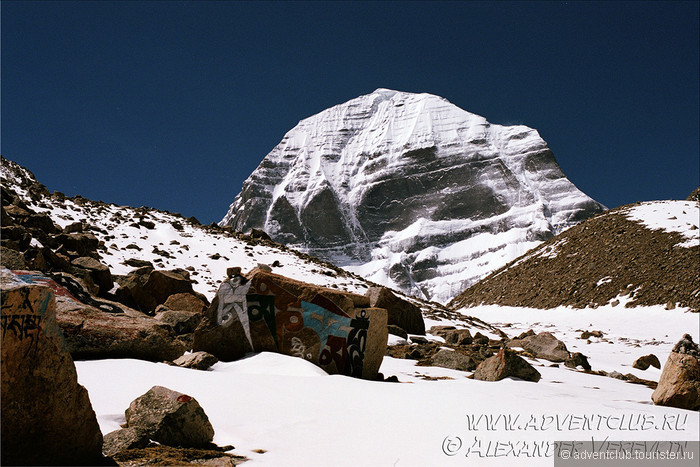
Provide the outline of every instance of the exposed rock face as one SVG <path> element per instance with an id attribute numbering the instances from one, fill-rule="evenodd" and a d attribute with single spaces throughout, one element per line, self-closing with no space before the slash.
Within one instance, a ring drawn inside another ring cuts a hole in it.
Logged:
<path id="1" fill-rule="evenodd" d="M 558 232 L 605 208 L 581 192 L 564 176 L 549 148 L 534 129 L 523 126 L 490 125 L 484 118 L 462 110 L 438 96 L 380 89 L 305 119 L 289 131 L 246 181 L 221 223 L 242 231 L 261 227 L 277 242 L 287 244 L 365 275 L 372 280 L 430 300 L 447 301 L 476 280 Z"/>
<path id="2" fill-rule="evenodd" d="M 399 298 L 388 289 L 384 287 L 371 287 L 366 294 L 370 300 L 370 306 L 378 308 L 383 308 L 387 310 L 389 324 L 398 326 L 403 329 L 406 333 L 424 335 L 425 333 L 425 326 L 422 314 L 420 308 L 406 300 Z"/>
<path id="3" fill-rule="evenodd" d="M 474 379 L 486 381 L 498 381 L 507 377 L 514 377 L 528 381 L 538 382 L 541 378 L 540 373 L 526 361 L 509 349 L 501 349 L 496 355 L 485 360 L 477 367 L 474 373 Z"/>
<path id="4" fill-rule="evenodd" d="M 54 293 L 46 286 L 22 284 L 3 274 L 2 295 L 2 344 L 1 348 L 2 376 L 2 433 L 1 460 L 3 465 L 94 465 L 101 462 L 102 436 L 86 390 L 78 382 L 75 367 L 56 323 Z"/>
<path id="5" fill-rule="evenodd" d="M 237 359 L 249 352 L 271 351 L 304 358 L 317 365 L 329 373 L 337 373 L 368 379 L 375 378 L 386 350 L 387 336 L 387 312 L 383 309 L 370 307 L 366 297 L 332 290 L 296 281 L 255 268 L 247 276 L 237 275 L 224 282 L 196 331 L 193 349 L 206 351 L 225 361 Z"/>
<path id="6" fill-rule="evenodd" d="M 144 447 L 152 440 L 165 445 L 177 447 L 207 447 L 214 437 L 214 430 L 207 416 L 197 401 L 190 396 L 159 386 L 154 386 L 146 393 L 133 401 L 125 412 L 127 424 L 125 429 L 110 433 L 105 437 L 107 446 L 105 453 L 110 455 L 125 449 Z"/>
<path id="7" fill-rule="evenodd" d="M 700 410 L 700 352 L 697 344 L 693 342 L 691 336 L 686 334 L 676 345 L 664 365 L 658 385 L 651 398 L 654 404 L 693 410 Z"/>

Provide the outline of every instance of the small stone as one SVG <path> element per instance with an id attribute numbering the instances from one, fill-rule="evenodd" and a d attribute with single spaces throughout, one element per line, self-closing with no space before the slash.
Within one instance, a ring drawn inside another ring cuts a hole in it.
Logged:
<path id="1" fill-rule="evenodd" d="M 641 370 L 645 370 L 652 366 L 660 370 L 661 366 L 659 359 L 653 354 L 649 354 L 638 358 L 633 364 L 633 368 L 639 369 Z"/>
<path id="2" fill-rule="evenodd" d="M 184 355 L 173 361 L 175 365 L 186 368 L 190 368 L 200 370 L 206 370 L 219 361 L 215 356 L 203 351 L 200 351 Z"/>

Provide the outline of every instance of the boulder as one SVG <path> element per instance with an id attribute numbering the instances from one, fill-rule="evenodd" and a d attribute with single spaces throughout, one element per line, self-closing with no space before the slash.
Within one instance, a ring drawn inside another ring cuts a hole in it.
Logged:
<path id="1" fill-rule="evenodd" d="M 638 358 L 633 364 L 633 368 L 639 369 L 641 370 L 645 370 L 652 366 L 660 370 L 661 366 L 659 359 L 653 354 L 649 354 Z"/>
<path id="2" fill-rule="evenodd" d="M 381 364 L 387 341 L 387 313 L 384 309 L 369 307 L 356 307 L 354 303 L 363 303 L 362 297 L 297 281 L 256 268 L 245 276 L 236 275 L 222 283 L 216 296 L 195 333 L 193 351 L 206 351 L 225 361 L 235 360 L 250 352 L 270 351 L 304 358 L 332 374 L 341 374 L 368 379 L 374 379 Z"/>
<path id="3" fill-rule="evenodd" d="M 264 240 L 271 240 L 271 238 L 265 231 L 261 229 L 253 228 L 249 234 L 250 238 Z"/>
<path id="4" fill-rule="evenodd" d="M 84 231 L 84 227 L 82 223 L 83 222 L 74 222 L 64 227 L 63 232 L 66 233 L 75 233 L 82 232 Z"/>
<path id="5" fill-rule="evenodd" d="M 131 272 L 120 283 L 121 287 L 116 292 L 117 301 L 148 314 L 152 314 L 157 306 L 164 303 L 171 295 L 182 293 L 194 294 L 188 272 L 180 269 L 172 270 L 157 270 L 147 266 Z"/>
<path id="6" fill-rule="evenodd" d="M 56 226 L 53 222 L 49 215 L 45 214 L 39 214 L 33 213 L 22 220 L 22 225 L 28 228 L 37 229 L 41 230 L 47 234 L 54 234 L 60 232 L 61 229 Z"/>
<path id="7" fill-rule="evenodd" d="M 144 315 L 137 311 L 124 307 L 124 313 L 118 314 L 106 312 L 67 297 L 60 297 L 57 301 L 57 321 L 63 333 L 71 355 L 76 359 L 131 358 L 157 362 L 171 361 L 183 354 L 186 349 L 185 345 L 175 338 L 176 334 L 171 326 Z"/>
<path id="8" fill-rule="evenodd" d="M 194 447 L 206 447 L 213 440 L 214 430 L 206 414 L 197 401 L 191 396 L 171 390 L 161 386 L 154 386 L 148 392 L 134 400 L 125 412 L 127 428 L 137 428 L 149 434 L 150 439 L 169 446 Z"/>
<path id="9" fill-rule="evenodd" d="M 216 357 L 206 352 L 200 351 L 197 352 L 186 354 L 173 361 L 175 365 L 186 368 L 190 368 L 200 370 L 206 370 L 219 361 Z"/>
<path id="10" fill-rule="evenodd" d="M 564 362 L 565 366 L 571 368 L 576 368 L 580 366 L 586 371 L 590 371 L 591 367 L 586 356 L 579 352 L 571 353 L 571 357 Z"/>
<path id="11" fill-rule="evenodd" d="M 366 294 L 370 301 L 369 306 L 373 307 L 386 309 L 388 314 L 388 324 L 396 325 L 402 328 L 409 334 L 425 335 L 425 326 L 422 313 L 419 307 L 406 300 L 398 297 L 385 287 L 371 287 Z"/>
<path id="12" fill-rule="evenodd" d="M 510 349 L 500 349 L 496 355 L 485 360 L 477 367 L 474 373 L 474 379 L 486 381 L 498 381 L 508 377 L 513 377 L 529 381 L 538 382 L 541 378 L 540 373 L 526 361 Z"/>
<path id="13" fill-rule="evenodd" d="M 676 345 L 670 354 L 664 366 L 656 389 L 651 396 L 653 404 L 692 410 L 700 410 L 700 356 L 697 345 L 692 341 L 692 337 L 687 334 Z"/>
<path id="14" fill-rule="evenodd" d="M 444 349 L 442 349 L 432 356 L 431 365 L 451 369 L 465 371 L 472 371 L 476 369 L 477 365 L 476 361 L 471 357 L 460 352 Z"/>
<path id="15" fill-rule="evenodd" d="M 202 314 L 188 311 L 172 310 L 165 310 L 156 314 L 155 319 L 157 321 L 172 326 L 172 327 L 177 335 L 185 334 L 194 332 L 201 321 L 203 316 Z"/>
<path id="16" fill-rule="evenodd" d="M 133 267 L 138 268 L 147 267 L 154 268 L 153 263 L 149 261 L 144 260 L 137 258 L 130 258 L 125 260 L 122 264 Z"/>
<path id="17" fill-rule="evenodd" d="M 92 233 L 74 232 L 72 233 L 62 233 L 54 237 L 55 242 L 63 246 L 66 250 L 76 252 L 80 256 L 86 256 L 95 257 L 99 244 L 99 240 Z"/>
<path id="18" fill-rule="evenodd" d="M 459 346 L 472 344 L 473 339 L 469 330 L 467 329 L 458 329 L 453 326 L 434 326 L 429 331 L 430 334 L 436 335 L 442 337 L 445 341 L 446 344 Z"/>
<path id="19" fill-rule="evenodd" d="M 548 360 L 554 362 L 565 362 L 570 358 L 570 354 L 567 349 L 565 344 L 549 332 L 542 332 L 535 335 L 530 335 L 524 338 L 511 340 L 508 344 L 509 347 L 521 347 L 529 352 L 536 357 Z"/>
<path id="20" fill-rule="evenodd" d="M 2 335 L 1 358 L 2 372 L 1 465 L 94 465 L 102 462 L 102 435 L 86 389 L 78 383 L 76 370 L 56 322 L 55 298 L 52 289 L 43 285 L 23 283 L 4 270 L 2 276 Z"/>
<path id="21" fill-rule="evenodd" d="M 19 251 L 23 251 L 29 248 L 32 238 L 31 234 L 28 233 L 24 227 L 3 224 L 1 229 L 0 240 L 5 247 Z"/>
<path id="22" fill-rule="evenodd" d="M 97 260 L 91 257 L 79 257 L 71 261 L 71 263 L 74 267 L 86 270 L 92 280 L 98 287 L 98 295 L 103 296 L 107 295 L 113 286 L 113 279 L 109 267 Z"/>
<path id="23" fill-rule="evenodd" d="M 190 293 L 179 293 L 170 295 L 164 303 L 167 308 L 171 310 L 186 311 L 197 313 L 203 313 L 207 306 L 205 302 L 196 296 Z"/>

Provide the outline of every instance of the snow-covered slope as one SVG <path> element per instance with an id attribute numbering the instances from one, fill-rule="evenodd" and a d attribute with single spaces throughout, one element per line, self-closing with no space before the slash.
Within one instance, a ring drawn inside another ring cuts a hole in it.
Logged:
<path id="1" fill-rule="evenodd" d="M 431 300 L 447 301 L 469 285 L 548 238 L 605 208 L 578 190 L 561 171 L 553 155 L 536 130 L 524 126 L 497 126 L 436 96 L 380 89 L 305 119 L 289 131 L 246 181 L 221 223 L 242 231 L 262 227 L 277 241 L 328 260 L 373 280 Z"/>
<path id="2" fill-rule="evenodd" d="M 360 380 L 338 375 L 329 376 L 302 359 L 264 353 L 234 362 L 217 364 L 206 372 L 135 360 L 76 361 L 80 383 L 87 388 L 103 434 L 120 428 L 128 404 L 156 384 L 186 393 L 198 400 L 214 426 L 216 444 L 236 446 L 232 452 L 252 459 L 245 465 L 298 466 L 464 466 L 552 466 L 555 441 L 594 441 L 598 449 L 615 449 L 619 441 L 649 442 L 649 453 L 661 452 L 669 446 L 664 441 L 675 441 L 676 449 L 685 447 L 684 441 L 698 440 L 700 425 L 698 412 L 651 405 L 652 388 L 609 377 L 588 374 L 542 360 L 528 359 L 543 376 L 537 384 L 510 377 L 497 383 L 467 379 L 467 372 L 417 365 L 415 361 L 385 357 L 381 370 L 386 375 L 398 375 L 399 384 Z M 686 332 L 698 339 L 699 314 L 653 307 L 635 310 L 636 319 L 630 320 L 628 310 L 608 306 L 584 311 L 565 308 L 542 310 L 490 306 L 471 308 L 467 312 L 498 321 L 511 337 L 529 329 L 554 332 L 573 351 L 585 352 L 594 370 L 633 374 L 642 379 L 658 380 L 661 371 L 652 367 L 644 371 L 631 368 L 637 357 L 653 353 L 664 363 L 676 341 Z M 581 329 L 602 331 L 602 338 L 580 339 Z"/>
<path id="3" fill-rule="evenodd" d="M 180 215 L 144 207 L 136 208 L 92 201 L 82 197 L 68 198 L 56 193 L 51 195 L 45 187 L 38 182 L 30 171 L 3 157 L 0 171 L 3 189 L 14 191 L 34 212 L 48 214 L 57 225 L 63 228 L 76 222 L 83 222 L 102 243 L 100 254 L 102 262 L 108 266 L 113 274 L 122 275 L 134 270 L 124 262 L 133 258 L 152 262 L 159 269 L 187 268 L 193 280 L 193 289 L 212 299 L 228 267 L 241 267 L 244 272 L 262 264 L 271 266 L 274 272 L 303 281 L 362 294 L 370 287 L 367 282 L 346 272 L 270 242 L 256 241 L 218 227 L 202 226 L 196 220 L 184 218 Z"/>
<path id="4" fill-rule="evenodd" d="M 630 306 L 663 304 L 670 308 L 681 306 L 697 312 L 700 308 L 700 202 L 687 200 L 683 201 L 665 200 L 639 203 L 619 207 L 584 221 L 532 250 L 516 260 L 491 274 L 457 296 L 450 304 L 453 308 L 483 304 L 491 304 L 548 308 L 566 305 L 582 308 L 610 303 Z"/>

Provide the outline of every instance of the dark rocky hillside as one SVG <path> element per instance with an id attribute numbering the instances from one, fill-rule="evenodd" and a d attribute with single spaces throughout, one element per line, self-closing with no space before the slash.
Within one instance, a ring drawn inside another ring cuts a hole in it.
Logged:
<path id="1" fill-rule="evenodd" d="M 609 302 L 614 305 L 624 303 L 626 307 L 665 304 L 669 309 L 677 305 L 700 311 L 700 247 L 696 244 L 691 247 L 678 246 L 688 240 L 681 233 L 650 229 L 639 222 L 630 219 L 627 214 L 635 205 L 621 207 L 587 220 L 544 243 L 524 256 L 496 271 L 455 298 L 449 305 L 456 308 L 485 304 L 550 308 L 565 305 L 577 308 L 596 307 Z M 692 209 L 697 210 L 697 203 L 685 202 L 657 202 L 660 212 L 671 203 L 685 203 Z M 697 225 L 690 225 L 689 231 L 697 231 Z M 666 218 L 675 219 L 670 212 Z"/>

